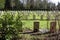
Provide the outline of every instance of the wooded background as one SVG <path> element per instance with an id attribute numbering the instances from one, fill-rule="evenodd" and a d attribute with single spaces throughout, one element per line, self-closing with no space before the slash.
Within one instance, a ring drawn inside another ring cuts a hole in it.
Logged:
<path id="1" fill-rule="evenodd" d="M 58 5 L 55 4 L 51 2 L 47 2 L 50 0 L 0 0 L 0 9 L 5 9 L 3 8 L 8 9 L 52 9 L 50 10 L 55 9 L 53 10 L 57 9 L 60 9 L 60 3 L 58 1 Z"/>

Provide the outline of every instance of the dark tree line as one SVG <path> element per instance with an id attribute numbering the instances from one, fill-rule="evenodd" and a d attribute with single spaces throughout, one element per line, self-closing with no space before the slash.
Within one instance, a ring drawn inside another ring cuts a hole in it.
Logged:
<path id="1" fill-rule="evenodd" d="M 18 0 L 6 0 L 5 3 L 5 8 L 3 9 L 12 9 L 10 10 L 15 9 L 22 9 L 23 8 L 23 4 Z"/>
<path id="2" fill-rule="evenodd" d="M 6 0 L 5 3 L 5 9 L 47 9 L 51 10 L 60 9 L 60 3 L 58 3 L 58 5 L 53 4 L 55 3 L 49 2 L 47 1 L 49 0 L 42 0 L 44 1 L 40 0 L 26 0 L 26 4 L 25 5 L 24 0 L 21 0 L 24 2 L 22 2 L 18 0 L 12 0 L 14 1 L 10 0 Z"/>

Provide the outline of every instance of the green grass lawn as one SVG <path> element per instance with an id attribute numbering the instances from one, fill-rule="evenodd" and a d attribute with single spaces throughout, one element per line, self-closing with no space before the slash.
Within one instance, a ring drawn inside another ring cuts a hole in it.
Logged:
<path id="1" fill-rule="evenodd" d="M 34 27 L 34 22 L 37 22 L 33 20 L 22 20 L 23 23 L 25 23 L 23 24 L 23 28 L 28 28 L 30 29 L 33 30 Z M 50 23 L 51 21 L 48 21 L 48 24 L 47 24 L 47 21 L 38 21 L 39 22 L 39 28 L 41 28 L 41 29 L 49 29 L 50 28 Z M 56 27 L 58 28 L 58 24 L 56 24 Z M 47 25 L 48 25 L 48 26 Z"/>

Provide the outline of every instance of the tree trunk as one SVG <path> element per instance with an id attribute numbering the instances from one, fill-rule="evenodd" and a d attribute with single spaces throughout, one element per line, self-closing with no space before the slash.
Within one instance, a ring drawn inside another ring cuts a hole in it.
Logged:
<path id="1" fill-rule="evenodd" d="M 6 0 L 5 3 L 5 9 L 11 9 L 10 0 Z"/>

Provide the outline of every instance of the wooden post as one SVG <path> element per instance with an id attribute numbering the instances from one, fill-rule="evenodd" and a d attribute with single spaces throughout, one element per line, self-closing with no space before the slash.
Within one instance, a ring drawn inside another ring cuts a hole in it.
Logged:
<path id="1" fill-rule="evenodd" d="M 56 22 L 51 22 L 50 25 L 50 32 L 56 32 Z"/>
<path id="2" fill-rule="evenodd" d="M 59 32 L 60 30 L 60 21 L 58 20 Z"/>
<path id="3" fill-rule="evenodd" d="M 32 31 L 37 32 L 39 31 L 39 22 L 34 22 L 34 30 Z"/>

